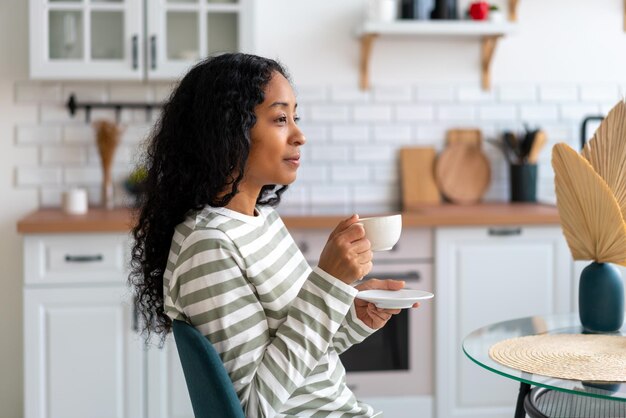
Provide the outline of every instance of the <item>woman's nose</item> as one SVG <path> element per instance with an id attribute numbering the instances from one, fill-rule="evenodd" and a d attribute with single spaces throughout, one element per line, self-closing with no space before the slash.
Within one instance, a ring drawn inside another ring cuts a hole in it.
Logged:
<path id="1" fill-rule="evenodd" d="M 303 133 L 297 125 L 294 125 L 293 131 L 290 137 L 290 142 L 291 142 L 295 145 L 304 145 L 306 142 L 306 138 Z"/>

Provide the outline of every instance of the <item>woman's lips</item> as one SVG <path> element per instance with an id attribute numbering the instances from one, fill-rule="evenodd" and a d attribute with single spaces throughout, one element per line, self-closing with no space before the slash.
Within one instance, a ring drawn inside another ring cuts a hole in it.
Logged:
<path id="1" fill-rule="evenodd" d="M 299 155 L 298 156 L 290 157 L 283 160 L 294 167 L 299 167 L 300 163 L 300 157 Z"/>

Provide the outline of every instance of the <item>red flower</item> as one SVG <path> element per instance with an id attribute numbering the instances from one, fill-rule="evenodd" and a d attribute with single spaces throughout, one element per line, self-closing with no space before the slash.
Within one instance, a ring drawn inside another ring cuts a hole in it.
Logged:
<path id="1" fill-rule="evenodd" d="M 487 20 L 489 13 L 489 3 L 485 1 L 479 1 L 471 3 L 469 10 L 469 14 L 473 20 Z"/>

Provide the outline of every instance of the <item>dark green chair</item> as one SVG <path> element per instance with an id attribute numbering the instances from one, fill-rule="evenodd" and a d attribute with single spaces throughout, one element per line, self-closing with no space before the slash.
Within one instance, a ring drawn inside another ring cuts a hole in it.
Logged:
<path id="1" fill-rule="evenodd" d="M 183 321 L 173 320 L 173 332 L 179 356 L 182 366 L 194 413 L 196 418 L 245 418 L 241 405 L 230 379 L 217 352 L 208 339 L 203 336 L 195 327 Z"/>

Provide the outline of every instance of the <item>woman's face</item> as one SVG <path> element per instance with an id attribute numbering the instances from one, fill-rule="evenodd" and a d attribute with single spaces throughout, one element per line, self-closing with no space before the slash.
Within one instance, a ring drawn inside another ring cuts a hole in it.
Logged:
<path id="1" fill-rule="evenodd" d="M 297 125 L 296 100 L 292 87 L 286 78 L 279 73 L 274 73 L 265 90 L 265 100 L 254 109 L 257 120 L 251 131 L 251 146 L 246 168 L 244 182 L 257 187 L 273 184 L 282 185 L 287 185 L 295 181 L 297 170 L 300 164 L 300 147 L 307 141 Z"/>

